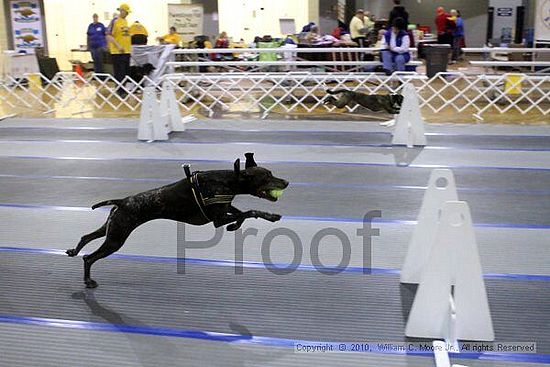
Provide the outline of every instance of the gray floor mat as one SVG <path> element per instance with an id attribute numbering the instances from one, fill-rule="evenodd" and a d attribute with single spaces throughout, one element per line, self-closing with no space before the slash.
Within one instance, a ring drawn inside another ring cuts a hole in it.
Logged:
<path id="1" fill-rule="evenodd" d="M 175 143 L 240 143 L 244 142 L 257 143 L 267 143 L 277 145 L 297 145 L 301 144 L 326 145 L 375 146 L 391 146 L 391 132 L 348 132 L 290 131 L 286 132 L 272 131 L 242 131 L 199 129 L 190 129 L 184 132 L 173 132 L 170 136 L 170 142 Z M 136 142 L 136 129 L 123 129 L 119 128 L 107 129 L 79 129 L 17 128 L 0 128 L 0 140 L 19 140 L 36 141 L 49 140 L 90 140 Z M 550 136 L 526 136 L 436 135 L 429 137 L 430 146 L 440 147 L 512 150 L 520 149 L 537 150 L 550 150 Z"/>
<path id="2" fill-rule="evenodd" d="M 291 185 L 277 203 L 273 203 L 249 196 L 238 196 L 233 203 L 242 210 L 254 208 L 261 210 L 275 211 L 285 216 L 335 218 L 359 220 L 370 210 L 381 210 L 383 219 L 388 220 L 416 220 L 423 198 L 423 191 L 404 188 L 388 190 L 382 188 L 370 189 L 351 187 L 344 188 L 295 186 Z M 120 198 L 163 185 L 156 182 L 87 181 L 62 178 L 56 179 L 30 179 L 3 177 L 0 181 L 0 199 L 2 204 L 27 204 L 88 207 L 102 200 Z M 474 223 L 517 225 L 529 225 L 546 226 L 550 225 L 550 200 L 543 200 L 549 195 L 533 195 L 522 193 L 513 194 L 493 192 L 462 192 L 459 199 L 468 201 L 471 208 Z"/>
<path id="3" fill-rule="evenodd" d="M 101 200 L 131 194 L 182 178 L 180 163 L 191 162 L 195 170 L 231 169 L 233 160 L 247 151 L 256 151 L 256 159 L 292 184 L 277 204 L 250 198 L 239 198 L 235 204 L 242 208 L 252 207 L 280 213 L 291 219 L 276 224 L 293 228 L 307 241 L 321 226 L 334 226 L 353 236 L 359 223 L 345 220 L 360 218 L 367 210 L 382 209 L 383 220 L 415 220 L 431 169 L 436 166 L 453 166 L 460 198 L 469 202 L 475 223 L 490 223 L 492 227 L 475 227 L 484 273 L 532 274 L 540 277 L 487 275 L 485 279 L 497 341 L 537 342 L 538 353 L 550 354 L 550 284 L 543 275 L 550 275 L 547 246 L 550 230 L 550 152 L 527 150 L 550 148 L 550 128 L 542 126 L 427 125 L 429 146 L 425 149 L 375 147 L 389 143 L 389 129 L 374 123 L 303 121 L 194 121 L 186 133 L 173 134 L 172 143 L 135 143 L 136 119 L 10 119 L 0 122 L 0 213 L 3 217 L 0 262 L 0 330 L 0 366 L 131 365 L 293 366 L 297 365 L 340 366 L 354 365 L 419 367 L 433 364 L 433 358 L 363 354 L 304 355 L 282 348 L 140 334 L 65 328 L 55 324 L 31 325 L 16 317 L 55 318 L 93 323 L 229 333 L 247 332 L 259 337 L 336 341 L 404 341 L 405 320 L 413 299 L 414 287 L 400 285 L 398 274 L 366 275 L 351 272 L 329 276 L 306 270 L 279 277 L 264 269 L 244 268 L 244 275 L 234 275 L 232 266 L 187 264 L 187 274 L 177 274 L 175 262 L 157 256 L 176 256 L 175 222 L 159 221 L 149 222 L 134 233 L 120 253 L 139 257 L 112 258 L 98 262 L 92 272 L 101 287 L 83 293 L 81 258 L 73 259 L 36 250 L 8 249 L 4 246 L 55 249 L 71 248 L 80 236 L 104 221 L 107 212 L 79 210 Z M 395 222 L 378 224 L 382 237 L 373 240 L 373 267 L 400 268 L 413 225 Z M 209 260 L 233 260 L 234 250 L 231 234 L 226 233 L 218 247 L 190 252 L 190 257 Z M 471 367 L 543 366 L 495 359 L 488 355 L 489 360 L 452 360 Z M 325 246 L 321 254 L 327 266 L 340 262 L 341 246 Z M 246 261 L 261 262 L 260 241 L 251 241 L 243 254 Z M 291 254 L 283 244 L 272 251 L 274 262 L 284 262 Z M 274 228 L 272 223 L 249 221 L 243 227 L 254 226 L 265 232 Z M 352 266 L 362 266 L 356 240 L 353 244 Z M 297 217 L 333 217 L 339 221 L 301 220 Z M 205 235 L 206 226 L 189 230 L 192 235 Z M 63 140 L 111 140 L 106 142 L 59 142 Z M 98 248 L 99 240 L 85 249 Z M 301 264 L 312 264 L 306 255 Z"/>
<path id="4" fill-rule="evenodd" d="M 403 341 L 405 321 L 413 299 L 415 286 L 399 285 L 399 277 L 394 275 L 370 275 L 342 273 L 337 275 L 324 275 L 311 271 L 299 271 L 284 275 L 276 275 L 264 269 L 245 269 L 243 275 L 234 275 L 233 267 L 186 265 L 186 274 L 177 274 L 175 263 L 153 262 L 107 259 L 97 263 L 92 270 L 92 275 L 100 284 L 92 299 L 82 298 L 82 259 L 53 255 L 4 252 L 0 260 L 0 268 L 5 275 L 0 286 L 0 313 L 21 316 L 118 323 L 140 323 L 151 326 L 233 333 L 234 325 L 241 325 L 253 335 L 317 341 Z M 497 341 L 537 341 L 537 353 L 550 353 L 550 282 L 533 281 L 485 280 Z"/>

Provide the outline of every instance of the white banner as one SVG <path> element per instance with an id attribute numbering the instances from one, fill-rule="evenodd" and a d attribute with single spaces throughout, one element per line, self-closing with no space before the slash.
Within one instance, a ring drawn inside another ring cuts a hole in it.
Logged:
<path id="1" fill-rule="evenodd" d="M 30 0 L 22 1 L 12 0 L 10 3 L 10 7 L 12 30 L 14 44 L 14 48 L 17 52 L 23 50 L 29 52 L 33 52 L 33 48 L 45 46 L 44 45 L 41 10 L 38 0 Z"/>
<path id="2" fill-rule="evenodd" d="M 181 35 L 183 41 L 186 42 L 192 41 L 195 36 L 203 34 L 203 22 L 204 12 L 202 4 L 194 4 L 190 5 L 180 4 L 168 4 L 168 17 L 169 27 L 173 26 L 176 27 L 176 32 Z"/>
<path id="3" fill-rule="evenodd" d="M 539 40 L 550 41 L 550 0 L 537 0 L 537 6 L 535 24 L 535 40 Z"/>

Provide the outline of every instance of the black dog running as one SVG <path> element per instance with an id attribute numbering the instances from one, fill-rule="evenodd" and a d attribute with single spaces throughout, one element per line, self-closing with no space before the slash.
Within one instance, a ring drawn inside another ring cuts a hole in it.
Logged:
<path id="1" fill-rule="evenodd" d="M 346 106 L 352 107 L 353 104 L 358 104 L 372 111 L 377 112 L 384 110 L 392 114 L 398 114 L 404 99 L 402 95 L 398 94 L 392 94 L 384 95 L 376 94 L 370 95 L 345 89 L 339 89 L 337 90 L 327 90 L 327 94 L 332 94 L 324 99 L 324 104 L 332 104 L 338 108 L 342 108 Z M 338 99 L 332 96 L 332 95 L 341 94 Z"/>
<path id="2" fill-rule="evenodd" d="M 275 202 L 282 192 L 288 185 L 288 181 L 273 176 L 269 170 L 257 166 L 251 153 L 246 153 L 245 171 L 240 169 L 240 159 L 235 161 L 233 170 L 217 170 L 191 173 L 188 166 L 185 167 L 187 178 L 165 186 L 120 199 L 107 200 L 94 205 L 92 209 L 108 205 L 114 205 L 105 224 L 95 231 L 82 237 L 76 248 L 67 250 L 66 253 L 71 257 L 76 256 L 86 244 L 93 240 L 106 236 L 105 240 L 98 250 L 84 257 L 84 282 L 89 289 L 98 285 L 90 276 L 90 268 L 97 260 L 107 257 L 120 249 L 132 231 L 143 223 L 156 219 L 168 219 L 195 225 L 202 225 L 212 222 L 216 228 L 228 224 L 227 231 L 237 230 L 247 218 L 260 218 L 273 222 L 280 220 L 281 215 L 253 210 L 243 212 L 231 205 L 235 195 L 251 195 Z"/>

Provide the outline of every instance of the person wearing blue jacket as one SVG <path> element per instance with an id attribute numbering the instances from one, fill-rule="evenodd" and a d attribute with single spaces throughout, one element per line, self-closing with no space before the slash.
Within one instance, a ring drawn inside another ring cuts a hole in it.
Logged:
<path id="1" fill-rule="evenodd" d="M 464 25 L 463 20 L 459 11 L 454 9 L 452 9 L 450 13 L 451 15 L 451 19 L 454 20 L 455 24 L 456 25 L 452 35 L 453 37 L 451 63 L 456 63 L 462 51 L 461 50 L 464 38 Z"/>
<path id="2" fill-rule="evenodd" d="M 396 71 L 405 71 L 406 64 L 410 61 L 410 54 L 409 50 L 410 44 L 410 39 L 406 29 L 407 25 L 403 18 L 398 17 L 394 19 L 392 27 L 386 31 L 381 40 L 381 56 L 385 73 L 389 75 Z"/>
<path id="3" fill-rule="evenodd" d="M 87 41 L 88 49 L 90 50 L 94 64 L 94 73 L 102 73 L 103 69 L 102 54 L 105 52 L 107 44 L 106 37 L 106 28 L 103 24 L 98 21 L 98 15 L 93 13 L 93 22 L 88 26 L 87 35 Z"/>

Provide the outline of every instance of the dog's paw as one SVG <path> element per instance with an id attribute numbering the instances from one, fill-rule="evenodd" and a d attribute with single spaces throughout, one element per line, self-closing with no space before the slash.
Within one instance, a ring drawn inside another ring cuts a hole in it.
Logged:
<path id="1" fill-rule="evenodd" d="M 226 228 L 227 231 L 236 231 L 239 227 L 240 229 L 240 224 L 236 223 L 231 223 L 233 224 L 229 224 Z"/>
<path id="2" fill-rule="evenodd" d="M 229 224 L 226 228 L 227 231 L 235 231 L 241 227 L 241 226 L 244 222 L 244 220 L 237 220 L 236 222 Z"/>
<path id="3" fill-rule="evenodd" d="M 92 279 L 89 279 L 85 280 L 86 289 L 87 288 L 96 288 L 98 285 L 98 283 Z"/>
<path id="4" fill-rule="evenodd" d="M 275 222 L 279 221 L 282 217 L 282 216 L 278 214 L 274 214 L 268 213 L 264 218 L 269 221 L 274 222 Z"/>
<path id="5" fill-rule="evenodd" d="M 75 250 L 77 249 L 68 249 L 67 251 L 66 249 L 66 254 L 70 257 L 74 257 L 79 253 Z"/>

